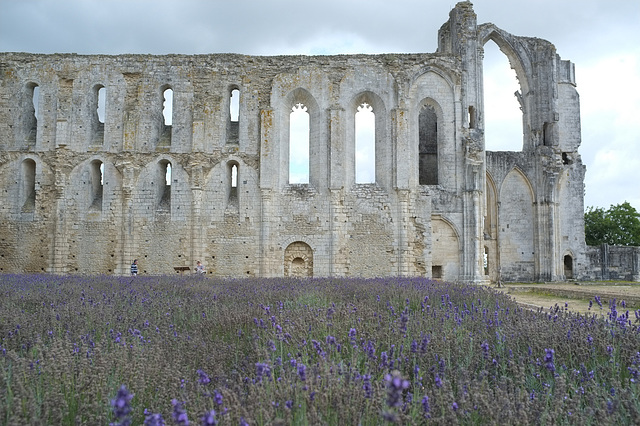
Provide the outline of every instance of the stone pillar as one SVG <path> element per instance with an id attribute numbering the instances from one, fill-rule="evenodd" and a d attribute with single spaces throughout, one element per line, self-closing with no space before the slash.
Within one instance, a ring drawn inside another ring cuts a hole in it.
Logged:
<path id="1" fill-rule="evenodd" d="M 345 214 L 344 199 L 344 194 L 342 190 L 336 189 L 330 189 L 330 195 L 331 199 L 330 204 L 330 243 L 330 255 L 329 276 L 346 276 L 348 272 L 347 256 L 346 258 L 343 248 L 343 241 L 346 235 L 345 227 L 347 223 L 347 215 Z"/>
<path id="2" fill-rule="evenodd" d="M 134 194 L 133 190 L 135 182 L 135 168 L 129 161 L 124 161 L 116 165 L 122 175 L 122 222 L 121 247 L 120 252 L 123 256 L 120 260 L 119 273 L 127 276 L 130 272 L 129 268 L 132 261 L 137 257 L 136 230 L 134 202 L 133 198 Z"/>
<path id="3" fill-rule="evenodd" d="M 65 186 L 66 176 L 63 171 L 59 169 L 55 174 L 54 194 L 55 200 L 55 210 L 53 246 L 53 254 L 52 258 L 50 272 L 57 274 L 65 274 L 69 272 L 68 267 L 69 250 L 66 214 Z"/>
<path id="4" fill-rule="evenodd" d="M 408 228 L 410 224 L 409 217 L 409 200 L 410 192 L 406 189 L 400 189 L 397 191 L 398 195 L 398 214 L 397 218 L 398 224 L 398 231 L 397 235 L 398 247 L 398 261 L 397 272 L 399 276 L 409 276 L 409 265 L 411 253 L 409 249 L 408 236 Z"/>
<path id="5" fill-rule="evenodd" d="M 272 261 L 274 248 L 271 244 L 271 230 L 272 206 L 273 195 L 271 189 L 261 189 L 261 214 L 260 218 L 261 222 L 260 235 L 260 277 L 270 277 L 275 276 L 272 265 Z"/>
<path id="6" fill-rule="evenodd" d="M 203 255 L 204 255 L 203 244 L 205 229 L 203 226 L 201 215 L 202 215 L 202 189 L 203 173 L 202 166 L 198 164 L 193 166 L 191 170 L 191 177 L 192 185 L 191 189 L 192 193 L 192 201 L 190 223 L 191 242 L 190 247 L 190 260 L 193 265 L 198 260 L 204 262 Z"/>

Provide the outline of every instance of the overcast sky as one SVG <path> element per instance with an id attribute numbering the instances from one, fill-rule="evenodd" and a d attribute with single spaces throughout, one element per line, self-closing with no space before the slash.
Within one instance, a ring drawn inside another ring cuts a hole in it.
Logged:
<path id="1" fill-rule="evenodd" d="M 0 50 L 39 53 L 120 54 L 124 53 L 165 54 L 239 53 L 252 55 L 435 52 L 438 32 L 456 1 L 430 0 L 69 0 L 0 0 Z M 512 34 L 547 39 L 555 45 L 560 56 L 575 63 L 577 86 L 581 101 L 582 143 L 580 152 L 587 167 L 585 206 L 606 207 L 628 201 L 640 212 L 640 0 L 475 0 L 474 7 L 479 23 L 491 22 Z M 513 93 L 517 88 L 514 74 L 496 48 L 489 42 L 485 57 L 486 127 L 487 145 L 496 149 L 514 145 L 521 147 L 521 121 Z"/>

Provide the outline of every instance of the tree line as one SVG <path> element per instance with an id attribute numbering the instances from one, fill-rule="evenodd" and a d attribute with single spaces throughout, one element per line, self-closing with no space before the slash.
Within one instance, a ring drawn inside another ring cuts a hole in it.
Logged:
<path id="1" fill-rule="evenodd" d="M 640 213 L 626 201 L 624 203 L 616 205 L 612 205 L 606 210 L 600 207 L 588 207 L 584 217 L 585 227 L 585 236 L 586 244 L 593 246 L 602 244 L 632 246 L 640 246 Z"/>

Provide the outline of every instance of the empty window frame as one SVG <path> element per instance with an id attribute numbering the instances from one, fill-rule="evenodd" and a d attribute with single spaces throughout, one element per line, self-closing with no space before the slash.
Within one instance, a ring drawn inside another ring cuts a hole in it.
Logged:
<path id="1" fill-rule="evenodd" d="M 237 204 L 238 200 L 238 185 L 239 169 L 239 165 L 236 161 L 231 161 L 227 163 L 227 183 L 228 181 L 227 192 L 228 196 L 227 198 L 229 204 Z"/>
<path id="2" fill-rule="evenodd" d="M 438 121 L 436 112 L 434 107 L 430 105 L 424 105 L 420 111 L 419 116 L 419 185 L 438 185 Z"/>
<path id="3" fill-rule="evenodd" d="M 294 105 L 290 114 L 289 133 L 289 184 L 309 184 L 309 125 L 310 119 L 309 114 L 305 105 L 301 103 Z"/>
<path id="4" fill-rule="evenodd" d="M 174 94 L 172 88 L 165 86 L 162 90 L 162 96 L 163 100 L 162 105 L 163 106 L 162 110 L 163 122 L 162 121 L 160 136 L 158 145 L 161 147 L 167 147 L 171 145 L 172 133 L 172 126 L 174 106 L 173 100 Z"/>
<path id="5" fill-rule="evenodd" d="M 99 160 L 95 160 L 90 163 L 89 172 L 89 182 L 90 192 L 89 196 L 90 204 L 90 210 L 102 210 L 104 174 L 104 164 Z"/>
<path id="6" fill-rule="evenodd" d="M 355 118 L 355 183 L 374 183 L 376 175 L 376 130 L 375 126 L 376 118 L 372 106 L 365 102 L 356 108 Z"/>
<path id="7" fill-rule="evenodd" d="M 239 104 L 240 92 L 238 88 L 233 88 L 230 93 L 229 102 L 229 117 L 227 129 L 227 143 L 238 144 L 239 142 Z"/>
<path id="8" fill-rule="evenodd" d="M 172 173 L 172 164 L 167 160 L 162 160 L 158 163 L 157 176 L 156 180 L 158 184 L 157 191 L 157 208 L 161 211 L 171 211 L 171 195 Z"/>
<path id="9" fill-rule="evenodd" d="M 22 180 L 20 188 L 21 212 L 26 213 L 31 213 L 35 211 L 36 191 L 35 187 L 36 179 L 36 164 L 34 160 L 30 159 L 25 159 L 21 164 L 21 173 L 20 175 Z"/>
<path id="10" fill-rule="evenodd" d="M 92 109 L 94 110 L 92 121 L 92 137 L 91 141 L 92 145 L 102 145 L 104 141 L 104 127 L 105 119 L 106 97 L 106 88 L 101 85 L 96 85 L 94 88 Z"/>
<path id="11" fill-rule="evenodd" d="M 28 100 L 26 103 L 25 120 L 25 129 L 26 135 L 25 140 L 28 145 L 35 145 L 36 140 L 39 111 L 40 87 L 35 83 L 27 83 L 26 89 Z"/>

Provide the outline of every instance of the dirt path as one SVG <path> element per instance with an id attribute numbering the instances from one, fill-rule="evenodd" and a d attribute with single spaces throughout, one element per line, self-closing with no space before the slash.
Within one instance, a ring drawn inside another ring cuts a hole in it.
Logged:
<path id="1" fill-rule="evenodd" d="M 632 311 L 640 308 L 640 283 L 611 283 L 589 282 L 587 283 L 545 283 L 527 284 L 509 283 L 495 289 L 506 293 L 513 297 L 518 303 L 535 308 L 541 307 L 547 309 L 556 305 L 564 309 L 585 314 L 593 313 L 605 315 L 609 312 L 609 301 L 615 298 L 618 312 L 626 310 Z M 596 303 L 595 296 L 600 297 L 602 308 Z M 589 301 L 592 301 L 592 307 L 589 306 Z M 625 307 L 621 307 L 624 300 Z"/>

